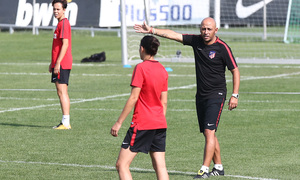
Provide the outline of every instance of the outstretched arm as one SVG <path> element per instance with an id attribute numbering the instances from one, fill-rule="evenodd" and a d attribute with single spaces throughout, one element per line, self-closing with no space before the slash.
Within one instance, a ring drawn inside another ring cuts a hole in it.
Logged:
<path id="1" fill-rule="evenodd" d="M 149 27 L 145 22 L 141 25 L 135 24 L 134 28 L 137 33 L 144 33 L 153 34 L 162 37 L 177 41 L 182 43 L 183 41 L 183 39 L 182 34 L 176 32 L 168 29 L 159 29 L 151 27 Z"/>

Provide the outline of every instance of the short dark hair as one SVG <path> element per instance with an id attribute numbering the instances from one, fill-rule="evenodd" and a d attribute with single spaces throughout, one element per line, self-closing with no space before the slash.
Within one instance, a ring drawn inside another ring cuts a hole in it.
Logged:
<path id="1" fill-rule="evenodd" d="M 159 45 L 160 47 L 160 43 L 159 41 L 156 37 L 147 35 L 145 36 L 141 39 L 140 46 L 142 46 L 145 50 L 146 53 L 152 56 L 156 55 L 158 50 Z"/>
<path id="2" fill-rule="evenodd" d="M 67 8 L 67 4 L 68 4 L 67 0 L 54 0 L 52 1 L 52 5 L 53 7 L 55 3 L 61 3 L 64 10 L 65 9 Z"/>

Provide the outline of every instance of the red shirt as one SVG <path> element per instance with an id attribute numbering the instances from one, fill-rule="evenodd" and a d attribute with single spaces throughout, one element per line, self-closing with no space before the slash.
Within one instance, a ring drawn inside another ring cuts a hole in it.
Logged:
<path id="1" fill-rule="evenodd" d="M 148 60 L 138 64 L 137 64 L 133 72 L 131 86 L 137 87 L 141 88 L 141 90 L 138 101 L 136 103 L 134 111 L 131 126 L 132 127 L 138 126 L 137 127 L 138 130 L 143 130 L 160 129 L 167 128 L 167 124 L 166 119 L 163 112 L 163 108 L 162 104 L 160 100 L 161 93 L 168 90 L 168 74 L 164 67 L 157 61 L 152 61 Z"/>
<path id="2" fill-rule="evenodd" d="M 67 18 L 64 18 L 64 19 L 58 22 L 56 29 L 54 32 L 52 48 L 52 59 L 51 66 L 53 69 L 55 65 L 60 52 L 62 47 L 62 39 L 68 39 L 69 41 L 69 45 L 66 53 L 62 60 L 60 66 L 61 64 L 62 69 L 72 69 L 72 62 L 73 60 L 71 52 L 72 47 L 71 34 L 71 27 L 69 22 Z"/>

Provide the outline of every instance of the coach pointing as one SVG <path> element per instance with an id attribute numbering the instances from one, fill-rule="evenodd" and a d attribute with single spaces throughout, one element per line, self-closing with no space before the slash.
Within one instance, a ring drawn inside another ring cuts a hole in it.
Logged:
<path id="1" fill-rule="evenodd" d="M 197 86 L 196 101 L 196 106 L 200 132 L 204 134 L 205 138 L 204 157 L 202 166 L 195 177 L 196 178 L 207 178 L 210 176 L 224 175 L 224 169 L 221 161 L 220 148 L 218 140 L 215 134 L 217 130 L 221 114 L 226 97 L 227 92 L 225 74 L 225 68 L 231 71 L 233 78 L 233 91 L 228 103 L 228 109 L 231 110 L 237 107 L 239 94 L 238 96 L 240 81 L 240 75 L 238 67 L 231 50 L 229 46 L 216 35 L 218 28 L 216 28 L 216 23 L 213 18 L 207 17 L 201 22 L 200 31 L 201 35 L 187 35 L 178 33 L 168 29 L 158 29 L 148 26 L 145 22 L 141 25 L 135 25 L 134 28 L 138 33 L 148 33 L 180 42 L 193 48 L 195 61 Z M 209 173 L 209 167 L 212 159 L 214 163 L 214 168 Z"/>

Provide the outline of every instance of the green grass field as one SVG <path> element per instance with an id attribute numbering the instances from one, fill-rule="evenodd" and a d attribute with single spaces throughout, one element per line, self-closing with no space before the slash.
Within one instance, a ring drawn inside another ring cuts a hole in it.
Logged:
<path id="1" fill-rule="evenodd" d="M 113 180 L 118 179 L 118 175 L 114 167 L 122 141 L 131 121 L 131 117 L 127 118 L 123 125 L 117 138 L 110 136 L 110 129 L 117 119 L 130 93 L 130 81 L 133 68 L 123 68 L 121 62 L 121 39 L 116 36 L 106 35 L 98 35 L 93 38 L 86 34 L 73 34 L 73 50 L 74 64 L 71 74 L 69 89 L 69 93 L 71 100 L 71 118 L 72 130 L 64 131 L 56 131 L 51 128 L 61 120 L 60 106 L 54 86 L 50 81 L 50 75 L 47 70 L 50 62 L 52 38 L 52 31 L 42 31 L 39 36 L 34 36 L 29 32 L 17 32 L 12 35 L 5 33 L 0 33 L 0 157 L 0 179 L 94 179 Z M 241 75 L 240 100 L 238 108 L 232 111 L 224 109 L 217 135 L 220 141 L 222 158 L 226 177 L 214 177 L 210 179 L 299 179 L 300 159 L 300 124 L 299 120 L 300 108 L 300 65 L 250 64 L 239 64 Z M 203 135 L 199 133 L 195 109 L 195 72 L 193 63 L 162 63 L 167 67 L 171 67 L 174 71 L 169 73 L 169 89 L 167 117 L 168 125 L 166 155 L 167 166 L 171 180 L 192 179 L 202 164 L 204 141 Z M 133 179 L 156 179 L 149 155 L 139 153 L 131 165 Z M 80 64 L 80 59 L 105 50 L 107 57 L 107 61 L 100 64 Z M 232 87 L 230 72 L 227 76 L 228 94 Z M 238 47 L 233 48 L 233 52 L 238 51 Z"/>

